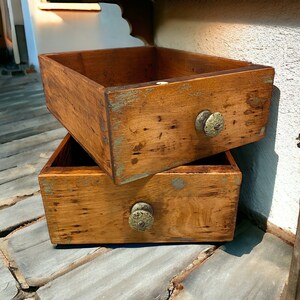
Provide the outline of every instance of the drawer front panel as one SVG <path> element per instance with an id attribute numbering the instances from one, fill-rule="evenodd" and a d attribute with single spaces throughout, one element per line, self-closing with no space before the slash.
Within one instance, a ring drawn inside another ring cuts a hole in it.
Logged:
<path id="1" fill-rule="evenodd" d="M 242 72 L 235 72 L 200 78 L 196 78 L 182 82 L 174 82 L 158 86 L 133 88 L 125 90 L 112 90 L 108 94 L 112 149 L 112 157 L 114 169 L 114 175 L 116 183 L 126 183 L 203 157 L 212 155 L 245 144 L 259 140 L 264 137 L 268 118 L 274 72 L 272 68 L 256 68 Z M 209 137 L 202 132 L 196 130 L 195 121 L 199 112 L 207 110 L 211 112 L 219 112 L 224 118 L 224 128 L 217 136 Z"/>
<path id="2" fill-rule="evenodd" d="M 239 171 L 229 166 L 223 167 L 213 166 L 209 172 L 209 167 L 201 169 L 201 173 L 160 173 L 151 177 L 120 186 L 114 185 L 108 176 L 100 172 L 96 169 L 84 170 L 68 168 L 57 171 L 41 174 L 39 178 L 51 240 L 55 244 L 117 243 L 192 242 L 226 241 L 233 238 L 241 175 Z M 146 202 L 152 207 L 154 221 L 151 229 L 141 232 L 130 228 L 129 221 L 132 206 L 138 202 Z"/>

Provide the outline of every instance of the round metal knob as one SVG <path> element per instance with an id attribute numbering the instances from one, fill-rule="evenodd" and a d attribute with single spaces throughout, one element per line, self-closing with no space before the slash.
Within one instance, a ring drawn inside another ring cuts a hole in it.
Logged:
<path id="1" fill-rule="evenodd" d="M 132 207 L 130 216 L 129 217 L 129 224 L 131 228 L 137 231 L 144 231 L 148 230 L 152 227 L 154 220 L 152 206 L 147 203 L 142 202 L 138 202 Z"/>
<path id="2" fill-rule="evenodd" d="M 196 130 L 200 132 L 202 132 L 208 137 L 214 137 L 218 135 L 224 128 L 224 118 L 222 114 L 218 112 L 212 113 L 207 110 L 203 110 L 205 111 L 200 112 L 196 118 L 195 125 Z"/>

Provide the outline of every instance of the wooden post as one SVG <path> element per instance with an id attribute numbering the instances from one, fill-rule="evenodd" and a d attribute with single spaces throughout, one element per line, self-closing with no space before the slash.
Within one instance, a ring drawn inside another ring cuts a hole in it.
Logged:
<path id="1" fill-rule="evenodd" d="M 284 300 L 296 300 L 300 299 L 300 246 L 300 213 L 298 219 L 298 224 L 297 228 L 296 237 L 293 254 L 291 264 L 289 276 L 288 283 L 284 292 L 281 299 Z"/>

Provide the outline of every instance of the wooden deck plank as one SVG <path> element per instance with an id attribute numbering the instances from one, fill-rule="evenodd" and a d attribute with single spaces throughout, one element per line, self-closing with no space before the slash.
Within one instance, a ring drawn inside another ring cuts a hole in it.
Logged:
<path id="1" fill-rule="evenodd" d="M 6 112 L 9 110 L 11 111 L 19 109 L 23 107 L 29 107 L 35 104 L 36 105 L 39 103 L 44 103 L 45 101 L 42 91 L 36 91 L 39 92 L 35 95 L 31 95 L 30 97 L 30 93 L 21 93 L 13 97 L 8 96 L 3 99 L 5 100 L 0 101 L 0 111 L 2 112 Z"/>
<path id="2" fill-rule="evenodd" d="M 0 172 L 0 185 L 6 183 L 10 182 L 17 179 L 24 177 L 28 175 L 35 174 L 39 172 L 39 170 L 41 170 L 45 164 L 45 162 L 44 161 L 40 161 L 36 163 L 25 164 L 21 166 L 17 167 L 14 167 Z"/>
<path id="3" fill-rule="evenodd" d="M 36 117 L 44 115 L 49 114 L 49 113 L 48 109 L 42 104 L 38 104 L 40 105 L 35 105 L 31 107 L 27 107 L 25 108 L 19 109 L 13 112 L 6 112 L 0 113 L 0 123 L 4 125 L 5 124 L 13 123 L 17 121 L 24 120 L 29 120 Z"/>
<path id="4" fill-rule="evenodd" d="M 4 209 L 0 209 L 0 233 L 8 231 L 13 229 L 25 223 L 30 222 L 43 216 L 44 214 L 44 210 L 41 197 L 38 193 L 38 195 L 34 195 L 26 198 L 9 207 L 7 207 Z"/>
<path id="5" fill-rule="evenodd" d="M 169 284 L 173 277 L 190 264 L 200 255 L 212 249 L 212 245 L 198 244 L 190 245 L 175 245 L 145 246 L 121 247 L 96 258 L 92 261 L 70 272 L 46 285 L 37 291 L 38 296 L 43 300 L 68 299 L 128 299 L 137 300 L 167 299 L 169 294 L 168 290 Z"/>
<path id="6" fill-rule="evenodd" d="M 56 140 L 60 140 L 65 136 L 67 132 L 65 128 L 60 128 L 48 131 L 21 139 L 12 141 L 1 145 L 0 150 L 0 159 L 3 158 L 15 155 L 23 152 L 27 152 L 34 149 L 42 144 Z"/>
<path id="7" fill-rule="evenodd" d="M 0 299 L 13 299 L 16 294 L 18 293 L 17 284 L 17 283 L 12 275 L 8 269 L 4 264 L 4 258 L 0 251 Z"/>
<path id="8" fill-rule="evenodd" d="M 294 246 L 292 258 L 289 274 L 288 283 L 286 287 L 285 292 L 282 298 L 282 300 L 289 300 L 300 299 L 300 215 L 298 215 L 298 222 L 296 236 L 295 244 Z"/>
<path id="9" fill-rule="evenodd" d="M 0 208 L 1 208 L 12 205 L 18 201 L 20 197 L 28 196 L 32 195 L 40 190 L 37 177 L 39 173 L 37 173 L 21 178 L 19 178 L 15 180 L 8 183 L 1 185 L 0 204 Z"/>
<path id="10" fill-rule="evenodd" d="M 32 86 L 33 85 L 37 84 L 41 85 L 40 80 L 41 82 L 39 73 L 31 73 L 26 76 L 18 77 L 13 77 L 3 78 L 3 76 L 0 80 L 0 94 L 2 90 L 3 91 L 9 91 L 14 90 L 17 86 L 17 88 L 21 88 L 28 85 Z"/>
<path id="11" fill-rule="evenodd" d="M 24 138 L 30 136 L 41 133 L 47 131 L 53 130 L 61 127 L 61 126 L 56 120 L 52 120 L 48 123 L 40 124 L 36 127 L 29 128 L 12 133 L 8 134 L 5 134 L 0 137 L 0 143 L 4 143 L 9 142 L 13 140 Z"/>
<path id="12" fill-rule="evenodd" d="M 27 77 L 29 81 L 35 78 L 31 84 L 26 84 L 26 79 L 23 80 L 23 84 L 15 86 L 10 89 L 0 85 L 0 123 L 1 127 L 0 138 L 0 143 L 4 144 L 14 140 L 21 139 L 42 133 L 46 131 L 53 130 L 62 127 L 51 114 L 49 114 L 45 105 L 43 88 L 38 75 L 31 77 Z"/>
<path id="13" fill-rule="evenodd" d="M 15 87 L 13 90 L 4 92 L 3 92 L 0 87 L 0 106 L 1 108 L 5 107 L 5 104 L 12 104 L 19 101 L 24 101 L 28 102 L 28 100 L 24 95 L 28 94 L 30 98 L 31 95 L 42 95 L 43 89 L 41 86 L 31 87 L 33 86 L 29 86 L 25 88 L 27 89 Z"/>
<path id="14" fill-rule="evenodd" d="M 215 300 L 219 299 L 226 300 L 232 300 L 257 299 L 262 300 L 279 299 L 281 293 L 288 274 L 289 266 L 292 252 L 292 248 L 281 240 L 271 234 L 265 233 L 248 222 L 245 222 L 242 229 L 234 241 L 226 244 L 220 248 L 202 265 L 187 277 L 182 284 L 183 289 L 179 293 L 174 299 L 183 300 L 196 299 Z"/>
<path id="15" fill-rule="evenodd" d="M 40 158 L 43 159 L 47 159 L 51 153 L 55 150 L 58 145 L 60 141 L 60 139 L 52 141 L 37 146 L 20 153 L 3 158 L 0 159 L 0 171 L 6 170 L 12 168 L 29 164 L 33 164 L 38 162 Z"/>
<path id="16" fill-rule="evenodd" d="M 39 91 L 43 89 L 43 88 L 40 81 L 37 82 L 20 85 L 16 85 L 12 86 L 6 85 L 5 86 L 1 85 L 1 79 L 0 81 L 0 93 L 1 95 L 0 102 L 3 98 L 4 102 L 9 96 L 13 97 L 21 93 L 28 91 Z"/>
<path id="17" fill-rule="evenodd" d="M 39 191 L 40 189 L 38 182 L 38 174 L 60 142 L 60 139 L 39 145 L 30 150 L 30 148 L 25 152 L 16 154 L 5 158 L 0 158 L 0 187 L 1 191 L 0 196 L 0 207 L 8 206 L 16 202 L 21 197 L 31 195 Z"/>
<path id="18" fill-rule="evenodd" d="M 10 260 L 13 266 L 19 270 L 18 274 L 24 276 L 20 280 L 21 283 L 24 279 L 28 286 L 39 286 L 45 284 L 59 275 L 63 274 L 105 252 L 108 249 L 103 249 L 99 247 L 82 247 L 66 249 L 67 248 L 58 249 L 50 243 L 46 222 L 44 219 L 31 225 L 16 231 L 11 235 L 3 239 L 2 246 L 5 252 L 6 257 Z"/>
<path id="19" fill-rule="evenodd" d="M 47 124 L 51 123 L 55 120 L 56 122 L 56 120 L 52 115 L 48 114 L 32 118 L 29 120 L 25 120 L 17 121 L 12 124 L 8 123 L 9 124 L 2 124 L 1 127 L 0 138 L 0 142 L 2 142 L 2 137 L 4 136 L 11 135 L 15 133 L 23 131 L 27 129 L 33 129 L 40 126 L 42 124 Z"/>

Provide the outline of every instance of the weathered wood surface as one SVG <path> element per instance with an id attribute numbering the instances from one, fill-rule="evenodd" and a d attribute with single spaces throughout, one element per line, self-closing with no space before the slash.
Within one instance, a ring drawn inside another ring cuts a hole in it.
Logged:
<path id="1" fill-rule="evenodd" d="M 25 223 L 30 222 L 43 216 L 44 214 L 44 210 L 40 194 L 36 195 L 33 195 L 22 200 L 11 206 L 4 208 L 0 209 L 0 234 L 4 232 L 8 232 L 17 227 Z"/>
<path id="2" fill-rule="evenodd" d="M 292 247 L 286 244 L 276 237 L 270 234 L 266 234 L 249 223 L 245 222 L 240 227 L 234 241 L 226 244 L 222 246 L 202 265 L 187 277 L 181 284 L 178 290 L 174 291 L 174 297 L 170 299 L 186 300 L 195 299 L 216 300 L 220 299 L 225 300 L 232 300 L 257 299 L 262 300 L 279 299 L 287 277 L 291 258 Z"/>
<path id="3" fill-rule="evenodd" d="M 245 144 L 259 140 L 265 136 L 265 129 L 267 124 L 272 88 L 273 69 L 269 68 L 252 69 L 249 67 L 243 71 L 219 74 L 214 76 L 205 76 L 184 81 L 161 85 L 119 89 L 109 91 L 107 95 L 110 108 L 109 108 L 111 136 L 115 174 L 116 183 L 126 183 L 149 175 L 154 173 L 193 161 L 199 158 L 212 155 Z M 224 118 L 224 129 L 217 137 L 209 138 L 202 133 L 197 132 L 195 128 L 195 121 L 198 113 L 205 110 L 213 112 L 220 112 Z M 133 164 L 132 159 L 137 159 L 137 163 Z"/>
<path id="4" fill-rule="evenodd" d="M 1 78 L 0 83 L 1 95 L 7 92 L 12 93 L 18 90 L 20 90 L 24 89 L 24 87 L 30 86 L 32 90 L 35 86 L 37 86 L 41 89 L 40 80 L 40 75 L 37 73 L 33 73 L 29 75 L 22 77 L 16 77 Z"/>
<path id="5" fill-rule="evenodd" d="M 13 297 L 17 295 L 18 291 L 18 287 L 17 289 L 18 284 L 17 282 L 12 275 L 7 267 L 4 263 L 4 258 L 0 250 L 0 299 L 4 300 L 13 299 Z"/>
<path id="6" fill-rule="evenodd" d="M 137 48 L 114 49 L 46 55 L 40 57 L 41 66 L 48 108 L 105 171 L 119 184 L 127 183 L 194 160 L 259 140 L 264 137 L 268 117 L 274 73 L 273 68 L 254 65 L 244 62 L 174 50 L 151 47 L 139 47 Z M 225 119 L 225 127 L 218 137 L 208 138 L 195 130 L 195 117 L 203 110 L 221 113 Z M 168 84 L 156 85 L 159 80 L 167 80 Z"/>
<path id="7" fill-rule="evenodd" d="M 0 207 L 3 206 L 9 205 L 17 201 L 21 196 L 28 196 L 39 191 L 39 186 L 37 177 L 40 171 L 51 155 L 52 153 L 60 142 L 60 138 L 53 141 L 39 145 L 20 153 L 6 157 L 0 158 L 0 186 L 1 190 L 0 199 Z"/>
<path id="8" fill-rule="evenodd" d="M 1 128 L 0 139 L 0 143 L 5 143 L 15 139 L 23 138 L 31 135 L 38 134 L 45 131 L 56 129 L 62 127 L 54 118 L 54 117 L 49 114 L 45 115 L 39 116 L 33 119 L 17 121 L 12 123 L 2 125 Z"/>
<path id="9" fill-rule="evenodd" d="M 156 80 L 163 80 L 169 78 L 175 78 L 199 74 L 203 74 L 212 72 L 216 72 L 246 67 L 252 65 L 249 62 L 233 60 L 214 56 L 202 55 L 195 53 L 165 48 L 158 48 L 156 52 L 156 75 Z"/>
<path id="10" fill-rule="evenodd" d="M 298 217 L 298 221 L 296 237 L 291 264 L 290 269 L 287 287 L 285 293 L 285 295 L 280 299 L 285 300 L 292 300 L 296 299 L 296 300 L 300 299 L 300 214 Z"/>
<path id="11" fill-rule="evenodd" d="M 0 159 L 3 158 L 7 158 L 13 155 L 19 154 L 25 152 L 31 151 L 39 147 L 43 144 L 53 141 L 57 140 L 61 140 L 65 135 L 67 132 L 65 128 L 61 128 L 57 129 L 48 131 L 35 135 L 30 136 L 25 138 L 11 141 L 1 145 L 0 150 Z"/>
<path id="12" fill-rule="evenodd" d="M 46 221 L 42 220 L 17 231 L 10 236 L 3 239 L 1 247 L 12 264 L 18 271 L 20 281 L 25 283 L 29 286 L 39 286 L 48 282 L 58 276 L 67 272 L 99 255 L 108 250 L 97 247 L 77 248 L 63 249 L 58 249 L 50 243 Z"/>
<path id="13" fill-rule="evenodd" d="M 0 124 L 1 128 L 0 137 L 0 214 L 2 217 L 0 223 L 0 232 L 6 231 L 21 223 L 35 219 L 41 215 L 41 205 L 39 204 L 34 212 L 30 212 L 30 206 L 37 202 L 27 201 L 16 205 L 14 209 L 9 210 L 11 215 L 3 211 L 3 207 L 11 205 L 39 191 L 37 176 L 40 171 L 67 131 L 47 112 L 41 83 L 36 75 L 31 75 L 34 77 L 29 76 L 22 80 L 17 78 L 16 81 L 23 84 L 0 86 Z"/>
<path id="14" fill-rule="evenodd" d="M 107 122 L 107 117 L 105 109 L 105 101 L 103 87 L 78 73 L 57 63 L 46 56 L 40 56 L 40 62 L 47 102 L 48 107 L 52 113 L 74 136 L 77 140 L 84 141 L 84 148 L 91 153 L 91 149 L 98 149 L 92 152 L 94 158 L 100 163 L 104 170 L 111 175 L 111 158 L 109 144 Z"/>
<path id="15" fill-rule="evenodd" d="M 134 300 L 147 299 L 168 299 L 169 294 L 168 287 L 173 277 L 183 270 L 195 260 L 203 253 L 208 253 L 214 248 L 209 245 L 160 245 L 162 246 L 121 247 L 94 259 L 93 261 L 57 279 L 38 290 L 38 295 L 43 299 L 97 299 L 130 299 Z M 79 288 L 76 291 L 74 285 Z"/>
<path id="16" fill-rule="evenodd" d="M 44 115 L 49 113 L 48 109 L 43 104 L 40 106 L 36 105 L 31 108 L 28 109 L 27 112 L 31 113 L 27 115 L 23 115 L 22 112 L 22 108 L 17 110 L 13 112 L 8 112 L 2 115 L 2 117 L 0 114 L 0 122 L 4 124 L 11 123 L 15 122 L 17 118 L 18 121 L 29 120 L 32 118 Z"/>
<path id="17" fill-rule="evenodd" d="M 51 239 L 54 244 L 121 243 L 162 242 L 216 242 L 232 240 L 234 232 L 238 198 L 241 180 L 241 174 L 229 153 L 221 155 L 223 161 L 218 165 L 208 165 L 198 164 L 183 166 L 144 179 L 120 186 L 114 185 L 110 178 L 98 167 L 87 167 L 89 159 L 83 151 L 79 152 L 80 147 L 68 134 L 39 176 L 40 183 Z M 143 232 L 134 231 L 128 224 L 131 208 L 137 202 L 145 202 L 152 206 L 154 213 L 154 224 L 150 230 Z M 81 165 L 77 165 L 79 157 Z"/>

